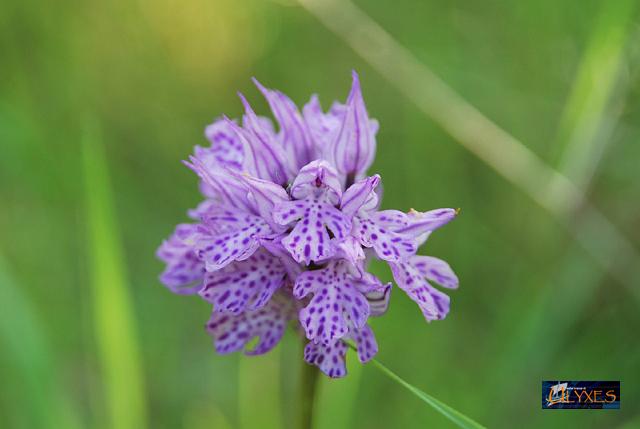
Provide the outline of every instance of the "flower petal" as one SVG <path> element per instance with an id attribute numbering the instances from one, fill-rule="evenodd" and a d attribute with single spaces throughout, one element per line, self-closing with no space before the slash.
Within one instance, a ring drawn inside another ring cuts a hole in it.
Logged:
<path id="1" fill-rule="evenodd" d="M 293 303 L 290 298 L 281 293 L 275 295 L 265 306 L 257 310 L 243 312 L 236 315 L 225 313 L 214 312 L 206 326 L 208 332 L 213 338 L 217 353 L 225 354 L 242 350 L 253 338 L 258 337 L 259 341 L 251 351 L 245 349 L 244 353 L 248 355 L 257 355 L 266 353 L 274 347 L 281 339 L 288 321 L 294 317 L 295 313 Z"/>
<path id="2" fill-rule="evenodd" d="M 342 258 L 348 261 L 361 272 L 364 272 L 363 261 L 365 261 L 366 257 L 362 247 L 356 238 L 348 235 L 346 238 L 338 242 L 335 246 L 335 251 L 334 256 L 337 258 Z"/>
<path id="3" fill-rule="evenodd" d="M 412 258 L 412 265 L 425 277 L 429 280 L 434 282 L 444 287 L 452 289 L 456 289 L 459 284 L 458 278 L 451 268 L 448 263 L 438 258 L 427 256 L 416 256 Z"/>
<path id="4" fill-rule="evenodd" d="M 340 240 L 347 236 L 351 228 L 351 223 L 338 209 L 327 203 L 317 200 L 300 200 L 280 203 L 276 206 L 273 216 L 275 221 L 281 225 L 287 225 L 295 221 L 296 223 L 291 232 L 281 242 L 296 261 L 309 265 L 311 261 L 319 261 L 332 257 L 335 250 L 331 243 L 332 239 L 329 234 L 329 229 L 336 239 Z"/>
<path id="5" fill-rule="evenodd" d="M 369 306 L 366 298 L 360 290 L 363 286 L 363 281 L 354 276 L 349 270 L 347 262 L 332 262 L 329 266 L 323 269 L 303 272 L 296 280 L 294 288 L 294 296 L 299 300 L 313 293 L 313 297 L 306 307 L 301 310 L 299 314 L 300 322 L 306 332 L 307 338 L 328 343 L 347 334 L 350 329 L 359 329 L 365 324 L 369 315 Z"/>
<path id="6" fill-rule="evenodd" d="M 375 199 L 376 197 L 374 190 L 380 182 L 380 175 L 375 175 L 361 180 L 355 183 L 348 188 L 343 195 L 341 201 L 341 210 L 347 217 L 351 217 L 357 213 L 360 208 L 367 204 L 371 199 Z"/>
<path id="7" fill-rule="evenodd" d="M 450 297 L 431 286 L 423 276 L 409 261 L 405 263 L 392 263 L 390 264 L 394 278 L 398 286 L 405 291 L 412 300 L 417 303 L 427 321 L 437 320 L 441 320 L 448 314 L 450 305 Z"/>
<path id="8" fill-rule="evenodd" d="M 315 144 L 311 137 L 310 131 L 295 103 L 284 94 L 279 91 L 269 90 L 261 84 L 254 78 L 253 81 L 265 97 L 280 127 L 280 139 L 282 144 L 290 159 L 295 160 L 294 166 L 296 170 L 313 160 L 316 156 Z"/>
<path id="9" fill-rule="evenodd" d="M 362 96 L 358 75 L 354 70 L 352 88 L 347 100 L 346 109 L 340 131 L 330 150 L 332 158 L 339 172 L 346 175 L 352 175 L 357 178 L 364 174 L 373 161 L 376 149 L 375 137 Z"/>
<path id="10" fill-rule="evenodd" d="M 308 198 L 320 199 L 328 202 L 332 205 L 337 205 L 342 195 L 342 187 L 337 173 L 333 167 L 326 161 L 322 160 L 313 161 L 301 168 L 292 185 L 290 191 L 291 196 L 296 200 L 300 200 Z"/>
<path id="11" fill-rule="evenodd" d="M 246 310 L 257 310 L 266 304 L 274 293 L 285 283 L 286 270 L 279 260 L 264 249 L 260 249 L 245 261 L 233 263 L 221 270 L 205 274 L 204 286 L 198 294 L 214 305 L 214 311 L 221 312 L 230 312 L 236 314 Z"/>
<path id="12" fill-rule="evenodd" d="M 160 277 L 161 282 L 174 293 L 181 294 L 192 294 L 197 292 L 202 286 L 202 281 L 205 270 L 204 264 L 196 255 L 194 251 L 194 238 L 197 234 L 197 229 L 195 225 L 187 224 L 180 224 L 176 228 L 173 234 L 166 240 L 162 244 L 157 252 L 157 257 L 167 264 L 166 268 Z"/>
<path id="13" fill-rule="evenodd" d="M 223 167 L 240 170 L 243 162 L 243 146 L 238 135 L 225 119 L 220 118 L 205 128 L 205 136 L 211 142 L 211 146 L 207 148 L 196 146 L 194 150 L 195 157 L 201 159 L 208 168 L 213 169 Z"/>
<path id="14" fill-rule="evenodd" d="M 337 137 L 341 127 L 343 115 L 338 116 L 330 112 L 326 114 L 323 112 L 317 95 L 313 94 L 309 102 L 303 108 L 303 114 L 305 121 L 308 125 L 312 137 L 318 148 L 328 148 L 333 144 Z"/>
<path id="15" fill-rule="evenodd" d="M 417 237 L 425 233 L 430 232 L 447 224 L 457 216 L 458 210 L 447 208 L 437 209 L 425 212 L 418 212 L 414 210 L 410 211 L 407 217 L 407 225 L 396 230 L 396 232 L 409 235 L 413 237 Z"/>
<path id="16" fill-rule="evenodd" d="M 216 201 L 222 205 L 236 207 L 244 211 L 255 212 L 255 208 L 252 203 L 248 201 L 246 188 L 234 178 L 230 176 L 226 170 L 217 167 L 213 168 L 207 166 L 204 161 L 197 157 L 191 155 L 190 162 L 184 161 L 184 164 L 198 174 L 202 183 L 201 190 L 205 196 Z"/>
<path id="17" fill-rule="evenodd" d="M 356 342 L 358 357 L 361 363 L 365 363 L 371 360 L 378 352 L 378 345 L 372 330 L 368 325 L 364 325 L 362 329 L 354 330 L 349 336 Z"/>
<path id="18" fill-rule="evenodd" d="M 279 259 L 283 265 L 290 279 L 295 279 L 302 271 L 302 267 L 291 256 L 281 243 L 282 236 L 277 236 L 272 239 L 261 239 L 260 242 L 262 246 L 270 253 Z"/>
<path id="19" fill-rule="evenodd" d="M 244 147 L 244 168 L 252 175 L 261 179 L 270 180 L 276 184 L 283 185 L 287 183 L 290 178 L 291 174 L 290 166 L 283 148 L 276 140 L 274 135 L 264 126 L 262 121 L 256 116 L 244 96 L 239 95 L 245 108 L 245 114 L 243 118 L 243 128 L 239 127 L 235 123 L 228 121 L 240 137 Z"/>
<path id="20" fill-rule="evenodd" d="M 207 271 L 216 271 L 234 261 L 240 261 L 248 258 L 259 248 L 261 238 L 273 236 L 274 234 L 265 220 L 260 217 L 249 214 L 242 214 L 237 211 L 221 208 L 216 211 L 209 213 L 203 217 L 204 227 L 210 233 L 202 236 L 198 241 L 195 248 L 197 256 L 205 262 Z"/>
<path id="21" fill-rule="evenodd" d="M 284 228 L 273 220 L 273 214 L 274 208 L 278 203 L 289 200 L 289 196 L 282 186 L 277 185 L 269 181 L 256 178 L 245 173 L 240 173 L 232 172 L 231 174 L 244 184 L 251 195 L 251 201 L 254 202 L 258 213 L 266 220 L 275 231 L 280 231 Z"/>
<path id="22" fill-rule="evenodd" d="M 394 229 L 406 219 L 406 215 L 401 212 L 393 210 L 387 210 L 368 214 L 363 213 L 353 218 L 354 230 L 355 234 L 362 245 L 369 248 L 373 248 L 379 258 L 391 262 L 397 262 L 405 260 L 414 255 L 418 249 L 415 240 L 404 235 L 394 232 Z"/>
<path id="23" fill-rule="evenodd" d="M 384 284 L 380 283 L 380 286 L 365 293 L 365 296 L 369 304 L 370 310 L 370 316 L 375 317 L 385 314 L 388 308 L 390 299 L 390 295 L 392 288 L 392 283 L 391 282 Z"/>
<path id="24" fill-rule="evenodd" d="M 346 376 L 346 358 L 347 346 L 341 339 L 329 344 L 309 342 L 304 349 L 304 358 L 307 363 L 317 366 L 323 373 L 332 378 L 338 378 Z"/>

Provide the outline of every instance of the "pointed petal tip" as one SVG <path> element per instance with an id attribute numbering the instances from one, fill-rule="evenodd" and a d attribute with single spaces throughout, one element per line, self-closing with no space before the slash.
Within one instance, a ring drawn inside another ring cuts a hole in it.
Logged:
<path id="1" fill-rule="evenodd" d="M 237 133 L 239 134 L 243 131 L 241 127 L 237 124 L 235 120 L 230 119 L 228 116 L 224 115 L 223 115 L 222 119 Z"/>
<path id="2" fill-rule="evenodd" d="M 245 109 L 245 111 L 247 111 L 251 110 L 251 108 L 245 96 L 239 91 L 238 90 L 237 94 L 241 101 Z"/>
<path id="3" fill-rule="evenodd" d="M 252 77 L 251 79 L 255 86 L 266 96 L 266 95 L 269 91 L 269 89 L 264 86 L 264 85 L 260 83 L 256 77 Z"/>
<path id="4" fill-rule="evenodd" d="M 181 162 L 189 168 L 193 170 L 194 170 L 198 167 L 197 166 L 201 164 L 200 160 L 193 155 L 189 155 L 189 160 L 182 160 Z"/>
<path id="5" fill-rule="evenodd" d="M 350 96 L 354 96 L 353 95 L 360 92 L 361 90 L 360 86 L 360 82 L 358 73 L 354 70 L 352 72 L 352 85 L 350 93 Z"/>

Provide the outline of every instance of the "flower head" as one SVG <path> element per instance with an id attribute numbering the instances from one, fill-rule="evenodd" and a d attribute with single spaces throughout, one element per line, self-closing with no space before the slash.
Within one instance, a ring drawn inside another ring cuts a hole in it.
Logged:
<path id="1" fill-rule="evenodd" d="M 268 118 L 258 117 L 244 97 L 239 95 L 246 111 L 241 121 L 220 118 L 206 128 L 205 135 L 211 144 L 207 147 L 197 147 L 187 164 L 200 178 L 200 188 L 205 200 L 188 214 L 195 222 L 180 225 L 160 247 L 157 255 L 167 266 L 160 279 L 171 291 L 181 294 L 197 294 L 213 306 L 211 318 L 206 326 L 219 354 L 243 350 L 250 355 L 266 353 L 278 344 L 288 324 L 296 325 L 308 341 L 303 358 L 331 377 L 345 376 L 346 340 L 355 343 L 360 362 L 368 362 L 377 352 L 378 346 L 368 321 L 387 312 L 392 283 L 386 284 L 367 271 L 368 260 L 375 257 L 388 263 L 398 287 L 417 303 L 427 321 L 443 319 L 449 311 L 449 297 L 433 285 L 456 289 L 459 280 L 445 261 L 429 256 L 419 256 L 415 253 L 432 232 L 455 218 L 457 210 L 439 209 L 425 212 L 380 210 L 380 175 L 366 176 L 375 154 L 378 122 L 369 118 L 362 95 L 358 77 L 354 71 L 352 88 L 345 104 L 335 103 L 328 112 L 323 112 L 316 95 L 305 105 L 301 113 L 293 102 L 281 92 L 269 89 L 254 81 L 267 100 L 278 124 L 277 132 Z M 247 344 L 257 337 L 254 348 L 247 349 Z"/>

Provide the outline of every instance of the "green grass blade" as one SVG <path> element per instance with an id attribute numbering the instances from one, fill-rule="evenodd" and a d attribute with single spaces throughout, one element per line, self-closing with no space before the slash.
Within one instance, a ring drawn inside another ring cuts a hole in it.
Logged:
<path id="1" fill-rule="evenodd" d="M 620 78 L 620 70 L 625 60 L 625 48 L 633 28 L 632 23 L 636 5 L 635 0 L 613 0 L 603 5 L 600 13 L 596 20 L 589 42 L 581 60 L 573 86 L 560 122 L 558 134 L 558 147 L 564 149 L 563 160 L 559 170 L 580 187 L 586 186 L 594 172 L 597 164 L 607 143 L 621 109 L 620 103 L 611 106 Z"/>
<path id="2" fill-rule="evenodd" d="M 426 403 L 461 428 L 485 428 L 483 426 L 468 417 L 442 402 L 421 390 L 406 381 L 374 358 L 371 362 L 384 374 L 408 390 L 413 394 Z"/>
<path id="3" fill-rule="evenodd" d="M 0 301 L 3 305 L 0 314 L 0 349 L 2 353 L 0 360 L 5 363 L 0 371 L 3 382 L 3 388 L 10 390 L 11 394 L 6 396 L 12 406 L 7 408 L 5 418 L 9 418 L 14 427 L 62 428 L 76 429 L 81 427 L 78 417 L 67 394 L 61 388 L 56 376 L 57 372 L 52 354 L 38 319 L 27 298 L 9 274 L 3 257 L 0 253 Z"/>
<path id="4" fill-rule="evenodd" d="M 143 378 L 140 355 L 136 335 L 136 327 L 126 274 L 123 252 L 113 201 L 113 195 L 109 180 L 107 164 L 99 130 L 96 124 L 91 123 L 86 127 L 83 139 L 83 160 L 86 191 L 86 218 L 88 230 L 88 252 L 90 279 L 92 291 L 95 332 L 105 391 L 105 398 L 109 419 L 106 426 L 118 429 L 140 429 L 146 427 L 147 419 Z"/>
<path id="5" fill-rule="evenodd" d="M 613 0 L 602 7 L 577 72 L 572 91 L 567 101 L 558 131 L 558 148 L 564 151 L 561 172 L 574 181 L 581 189 L 586 190 L 612 130 L 616 115 L 611 106 L 612 99 L 623 97 L 617 83 L 620 79 L 620 69 L 624 61 L 625 47 L 629 41 L 633 29 L 632 20 L 636 7 L 634 0 Z M 607 232 L 597 218 L 587 213 L 571 226 L 580 230 L 581 247 L 573 245 L 568 248 L 554 282 L 543 289 L 537 299 L 519 319 L 504 351 L 497 359 L 495 383 L 513 384 L 514 372 L 526 367 L 529 373 L 540 371 L 567 342 L 577 321 L 583 314 L 595 290 L 603 284 L 605 276 L 600 267 L 585 264 L 585 256 L 583 249 L 592 254 L 599 253 L 596 258 L 606 262 L 607 266 L 614 266 L 615 260 L 624 259 L 615 255 L 616 251 L 603 236 Z M 582 207 L 570 207 L 570 213 Z M 640 297 L 636 288 L 632 291 L 636 297 Z"/>

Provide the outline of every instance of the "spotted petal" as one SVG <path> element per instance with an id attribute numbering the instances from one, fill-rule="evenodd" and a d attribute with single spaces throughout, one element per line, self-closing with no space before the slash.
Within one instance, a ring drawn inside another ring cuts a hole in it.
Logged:
<path id="1" fill-rule="evenodd" d="M 241 213 L 237 211 L 221 208 L 216 211 L 208 213 L 204 218 L 204 227 L 209 229 L 210 234 L 201 238 L 198 242 L 195 249 L 199 258 L 205 262 L 207 271 L 216 271 L 234 261 L 241 261 L 251 256 L 260 247 L 260 239 L 271 236 L 274 234 L 266 221 L 260 217 L 254 215 Z"/>
<path id="2" fill-rule="evenodd" d="M 305 330 L 307 338 L 328 343 L 347 334 L 350 329 L 359 329 L 366 323 L 370 310 L 366 298 L 361 290 L 369 285 L 363 279 L 359 279 L 349 268 L 349 264 L 343 261 L 331 262 L 327 267 L 323 269 L 303 272 L 296 280 L 294 288 L 294 297 L 301 299 L 312 293 L 313 297 L 307 306 L 300 311 L 299 316 L 300 322 Z"/>
<path id="3" fill-rule="evenodd" d="M 427 256 L 414 256 L 411 261 L 414 267 L 425 277 L 429 280 L 447 288 L 456 289 L 459 283 L 458 278 L 451 268 L 448 263 L 438 258 Z"/>
<path id="4" fill-rule="evenodd" d="M 335 257 L 344 259 L 348 261 L 357 269 L 362 273 L 364 270 L 364 262 L 366 258 L 363 248 L 355 237 L 349 236 L 335 244 Z"/>
<path id="5" fill-rule="evenodd" d="M 354 231 L 356 236 L 362 245 L 368 248 L 373 248 L 379 258 L 391 262 L 398 262 L 406 259 L 414 255 L 418 249 L 415 240 L 405 235 L 395 232 L 393 230 L 406 223 L 406 215 L 401 212 L 393 210 L 387 210 L 368 214 L 362 213 L 354 218 Z"/>
<path id="6" fill-rule="evenodd" d="M 211 146 L 207 148 L 196 146 L 194 155 L 202 160 L 208 168 L 213 169 L 223 167 L 240 170 L 243 162 L 243 146 L 237 134 L 225 119 L 218 119 L 205 128 L 205 136 L 211 142 Z"/>
<path id="7" fill-rule="evenodd" d="M 162 244 L 157 252 L 157 257 L 167 264 L 165 269 L 160 278 L 161 282 L 173 292 L 180 294 L 192 294 L 197 292 L 202 286 L 202 281 L 205 271 L 204 264 L 196 255 L 194 251 L 195 238 L 197 235 L 197 226 L 188 224 L 180 224 L 176 228 L 173 234 L 166 240 Z"/>
<path id="8" fill-rule="evenodd" d="M 230 312 L 236 314 L 246 310 L 256 310 L 265 305 L 272 296 L 285 282 L 286 270 L 280 260 L 265 250 L 260 249 L 245 261 L 232 263 L 223 270 L 208 273 L 205 275 L 204 286 L 199 293 L 203 298 L 214 305 L 214 311 L 221 312 Z"/>
<path id="9" fill-rule="evenodd" d="M 213 312 L 211 318 L 206 326 L 208 332 L 213 338 L 217 353 L 225 354 L 242 350 L 253 338 L 258 337 L 258 342 L 252 350 L 245 349 L 244 353 L 248 355 L 257 355 L 266 353 L 274 347 L 281 339 L 287 324 L 295 315 L 294 306 L 290 298 L 283 293 L 275 294 L 266 305 L 257 310 L 243 312 L 236 315 L 227 313 Z"/>
<path id="10" fill-rule="evenodd" d="M 304 358 L 307 363 L 317 366 L 323 373 L 332 378 L 338 378 L 343 377 L 347 374 L 346 367 L 346 358 L 347 346 L 342 340 L 337 340 L 329 344 L 309 342 L 304 349 Z"/>
<path id="11" fill-rule="evenodd" d="M 392 263 L 390 264 L 394 278 L 398 286 L 405 291 L 412 300 L 417 303 L 427 321 L 437 320 L 441 320 L 448 314 L 450 305 L 450 298 L 445 294 L 430 285 L 419 270 L 410 262 Z"/>
<path id="12" fill-rule="evenodd" d="M 274 213 L 274 220 L 281 225 L 287 225 L 295 222 L 293 229 L 281 242 L 296 261 L 309 265 L 311 261 L 320 261 L 333 256 L 334 250 L 328 230 L 330 230 L 335 238 L 340 240 L 347 236 L 351 228 L 351 222 L 337 209 L 328 203 L 318 200 L 302 200 L 285 202 L 276 206 Z"/>
<path id="13" fill-rule="evenodd" d="M 342 187 L 337 173 L 333 167 L 326 161 L 322 160 L 317 160 L 311 162 L 300 169 L 290 189 L 290 194 L 294 199 L 299 200 L 311 198 L 324 200 L 332 205 L 337 205 L 342 195 Z"/>
<path id="14" fill-rule="evenodd" d="M 356 344 L 358 357 L 361 363 L 365 363 L 371 360 L 378 352 L 378 345 L 372 330 L 369 325 L 365 325 L 362 329 L 355 330 L 350 334 L 350 338 L 352 338 Z"/>
<path id="15" fill-rule="evenodd" d="M 447 208 L 437 209 L 425 212 L 418 212 L 414 210 L 410 211 L 407 217 L 407 221 L 406 225 L 397 229 L 396 232 L 414 237 L 418 237 L 426 233 L 430 232 L 447 224 L 457 216 L 458 210 Z"/>

